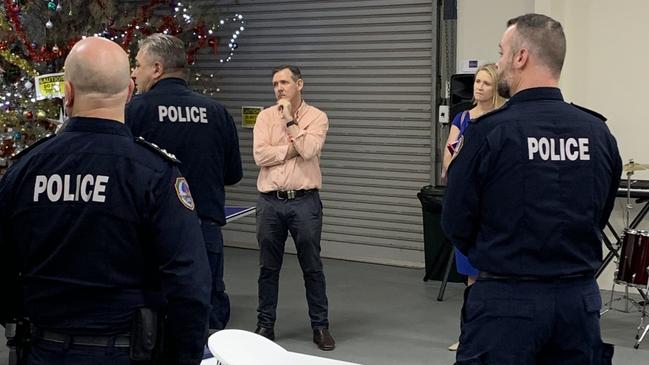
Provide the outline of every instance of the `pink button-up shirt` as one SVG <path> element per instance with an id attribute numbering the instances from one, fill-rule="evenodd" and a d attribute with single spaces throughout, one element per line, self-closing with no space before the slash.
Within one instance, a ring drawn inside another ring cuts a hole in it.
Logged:
<path id="1" fill-rule="evenodd" d="M 254 129 L 253 152 L 255 163 L 260 166 L 260 170 L 257 182 L 257 187 L 260 192 L 267 192 L 279 190 L 320 189 L 322 185 L 322 177 L 319 164 L 321 151 L 323 146 L 328 128 L 328 119 L 326 114 L 318 109 L 303 102 L 297 111 L 295 120 L 300 130 L 299 134 L 291 141 L 284 121 L 277 105 L 264 110 L 258 115 Z M 299 155 L 286 161 L 286 157 L 290 143 L 293 143 L 295 149 Z"/>

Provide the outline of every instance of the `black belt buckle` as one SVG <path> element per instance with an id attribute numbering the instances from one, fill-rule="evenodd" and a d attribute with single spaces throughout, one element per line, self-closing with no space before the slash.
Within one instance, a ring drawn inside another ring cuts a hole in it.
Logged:
<path id="1" fill-rule="evenodd" d="M 286 191 L 278 190 L 266 192 L 262 192 L 261 194 L 274 197 L 280 200 L 293 200 L 304 196 L 312 192 L 317 192 L 317 189 L 301 189 L 297 190 L 284 190 Z"/>
<path id="2" fill-rule="evenodd" d="M 295 190 L 279 191 L 280 190 L 276 191 L 276 197 L 281 200 L 293 200 L 297 197 L 301 195 L 297 194 L 300 192 Z"/>

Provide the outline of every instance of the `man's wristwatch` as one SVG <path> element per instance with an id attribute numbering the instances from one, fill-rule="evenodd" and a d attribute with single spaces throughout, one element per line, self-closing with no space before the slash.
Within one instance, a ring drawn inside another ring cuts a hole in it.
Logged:
<path id="1" fill-rule="evenodd" d="M 297 125 L 297 124 L 294 120 L 292 120 L 288 122 L 287 121 L 286 126 L 287 128 L 293 125 Z"/>

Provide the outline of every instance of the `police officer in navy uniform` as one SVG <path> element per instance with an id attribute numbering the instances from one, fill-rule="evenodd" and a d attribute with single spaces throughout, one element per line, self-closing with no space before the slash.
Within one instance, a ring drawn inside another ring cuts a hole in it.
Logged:
<path id="1" fill-rule="evenodd" d="M 599 324 L 600 292 L 593 275 L 602 263 L 601 235 L 612 209 L 622 167 L 616 142 L 600 115 L 564 102 L 558 83 L 566 48 L 565 37 L 560 23 L 544 15 L 528 14 L 510 20 L 499 45 L 501 57 L 498 63 L 500 78 L 498 89 L 502 96 L 511 98 L 504 107 L 480 118 L 468 127 L 461 150 L 451 164 L 441 223 L 448 237 L 480 271 L 477 283 L 467 289 L 457 360 L 457 364 L 517 364 L 610 364 L 613 348 L 602 343 Z"/>
<path id="2" fill-rule="evenodd" d="M 223 242 L 221 227 L 226 224 L 224 209 L 225 199 L 224 185 L 236 184 L 243 177 L 237 130 L 232 118 L 225 108 L 214 100 L 189 89 L 186 82 L 186 56 L 184 44 L 180 39 L 169 35 L 153 34 L 140 42 L 135 67 L 132 73 L 139 93 L 127 106 L 126 122 L 134 135 L 143 137 L 176 155 L 181 162 L 180 169 L 190 184 L 196 203 L 197 212 L 201 222 L 213 277 L 212 300 L 212 310 L 209 323 L 211 331 L 224 329 L 230 317 L 230 305 L 223 279 Z"/>
<path id="3" fill-rule="evenodd" d="M 176 160 L 144 142 L 136 140 L 124 123 L 124 107 L 134 88 L 129 72 L 128 56 L 120 46 L 106 39 L 93 37 L 80 41 L 72 48 L 65 62 L 65 104 L 71 119 L 64 131 L 23 151 L 0 183 L 0 250 L 3 260 L 0 285 L 5 291 L 0 314 L 4 323 L 19 315 L 28 317 L 33 324 L 31 349 L 27 359 L 29 364 L 130 364 L 129 353 L 135 341 L 143 341 L 131 330 L 134 315 L 144 307 L 155 309 L 159 319 L 166 315 L 164 352 L 156 356 L 171 364 L 200 364 L 207 332 L 211 278 L 198 219 L 187 183 L 178 170 Z"/>

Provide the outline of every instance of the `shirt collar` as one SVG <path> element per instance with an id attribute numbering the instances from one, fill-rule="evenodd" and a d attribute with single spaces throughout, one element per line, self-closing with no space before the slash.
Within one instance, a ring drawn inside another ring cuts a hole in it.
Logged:
<path id="1" fill-rule="evenodd" d="M 545 99 L 554 100 L 558 100 L 562 101 L 564 100 L 560 89 L 555 87 L 537 87 L 523 90 L 517 93 L 509 99 L 508 104 L 522 103 L 528 101 Z"/>
<path id="2" fill-rule="evenodd" d="M 161 79 L 154 84 L 149 91 L 159 87 L 162 88 L 169 86 L 176 85 L 187 86 L 187 82 L 184 79 L 176 77 L 168 77 Z"/>
<path id="3" fill-rule="evenodd" d="M 298 116 L 304 113 L 306 110 L 308 106 L 305 100 L 303 98 L 300 105 L 300 106 L 296 112 L 296 116 Z"/>
<path id="4" fill-rule="evenodd" d="M 96 133 L 113 134 L 133 138 L 133 135 L 125 124 L 114 120 L 98 118 L 82 117 L 73 117 L 69 119 L 62 132 L 89 132 Z"/>

